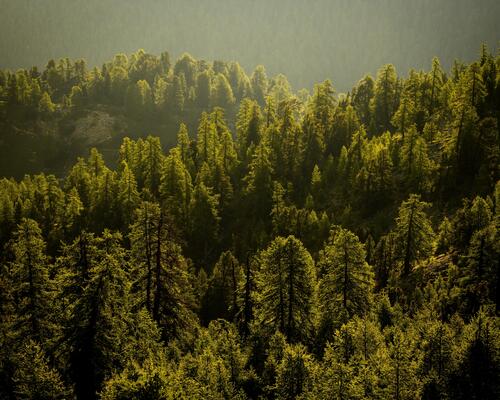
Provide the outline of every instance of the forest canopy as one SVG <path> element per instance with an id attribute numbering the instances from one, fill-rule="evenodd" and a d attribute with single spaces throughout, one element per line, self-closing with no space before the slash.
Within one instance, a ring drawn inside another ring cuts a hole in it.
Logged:
<path id="1" fill-rule="evenodd" d="M 482 46 L 477 60 L 468 64 L 457 62 L 446 72 L 435 57 L 427 70 L 411 70 L 402 77 L 392 64 L 382 65 L 375 76 L 363 76 L 348 93 L 338 93 L 329 80 L 295 93 L 285 75 L 269 76 L 261 65 L 249 74 L 236 62 L 197 60 L 186 53 L 174 61 L 166 51 L 157 56 L 141 50 L 129 55 L 119 54 L 98 68 L 88 68 L 85 60 L 50 60 L 44 69 L 0 70 L 0 333 L 0 397 L 7 399 L 462 399 L 497 399 L 500 395 L 500 245 L 498 226 L 500 219 L 500 57 Z"/>

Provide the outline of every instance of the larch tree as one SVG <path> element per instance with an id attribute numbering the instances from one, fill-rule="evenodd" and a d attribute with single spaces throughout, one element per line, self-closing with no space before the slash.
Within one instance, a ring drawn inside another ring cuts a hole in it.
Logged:
<path id="1" fill-rule="evenodd" d="M 192 194 L 192 183 L 190 174 L 185 165 L 182 161 L 180 152 L 176 148 L 171 150 L 170 154 L 165 159 L 161 179 L 160 194 L 165 207 L 169 210 L 170 214 L 174 217 L 176 224 L 179 228 L 187 226 L 188 222 L 189 214 L 190 199 Z"/>
<path id="2" fill-rule="evenodd" d="M 211 103 L 212 95 L 212 91 L 211 74 L 208 70 L 201 73 L 197 76 L 196 95 L 196 101 L 198 106 L 203 110 L 207 111 Z"/>
<path id="3" fill-rule="evenodd" d="M 41 347 L 35 342 L 29 341 L 23 345 L 17 357 L 15 365 L 16 369 L 13 376 L 13 388 L 16 398 L 29 399 L 52 400 L 64 400 L 69 398 L 73 398 L 73 393 L 65 384 L 62 378 L 55 368 L 51 367 L 46 356 Z"/>
<path id="4" fill-rule="evenodd" d="M 54 324 L 51 308 L 52 304 L 53 290 L 52 283 L 49 277 L 49 260 L 45 253 L 45 243 L 40 229 L 36 221 L 23 218 L 14 233 L 11 249 L 13 254 L 13 260 L 10 268 L 14 293 L 16 294 L 15 309 L 15 334 L 21 337 L 29 337 L 45 346 L 53 334 Z"/>
<path id="5" fill-rule="evenodd" d="M 137 183 L 134 174 L 125 161 L 122 161 L 122 170 L 119 178 L 118 187 L 118 201 L 119 205 L 121 226 L 126 230 L 132 221 L 133 212 L 138 206 L 140 197 L 137 188 Z"/>
<path id="6" fill-rule="evenodd" d="M 404 184 L 419 192 L 425 192 L 429 190 L 432 182 L 431 178 L 434 167 L 434 163 L 429 157 L 428 147 L 426 141 L 417 131 L 415 125 L 411 125 L 406 131 L 400 151 L 400 164 L 405 174 Z"/>
<path id="7" fill-rule="evenodd" d="M 475 232 L 471 238 L 467 253 L 463 259 L 465 266 L 464 275 L 461 280 L 461 284 L 464 288 L 465 292 L 465 305 L 470 313 L 478 312 L 481 304 L 493 304 L 497 310 L 500 309 L 500 267 L 499 262 L 500 250 L 498 232 L 494 224 L 492 224 L 484 228 Z"/>
<path id="8" fill-rule="evenodd" d="M 136 210 L 134 223 L 131 227 L 130 237 L 132 258 L 136 266 L 134 270 L 135 281 L 133 290 L 141 307 L 145 307 L 163 331 L 163 337 L 168 340 L 180 336 L 194 322 L 193 306 L 193 296 L 186 261 L 181 252 L 171 218 L 168 214 L 155 203 L 143 202 L 140 207 Z"/>
<path id="9" fill-rule="evenodd" d="M 300 338 L 306 338 L 310 336 L 314 321 L 316 289 L 316 277 L 312 258 L 299 240 L 292 236 L 286 237 L 276 237 L 262 254 L 262 265 L 257 278 L 256 318 L 261 326 L 281 331 L 286 336 L 288 341 L 296 341 Z"/>
<path id="10" fill-rule="evenodd" d="M 178 149 L 181 160 L 186 167 L 191 172 L 194 168 L 194 162 L 192 157 L 192 153 L 191 142 L 186 125 L 183 123 L 181 123 L 177 135 L 177 142 L 176 146 Z"/>
<path id="11" fill-rule="evenodd" d="M 421 382 L 418 378 L 418 370 L 421 363 L 420 353 L 414 351 L 415 343 L 412 333 L 408 331 L 402 332 L 399 328 L 395 328 L 391 333 L 391 338 L 388 345 L 389 357 L 389 373 L 388 377 L 389 391 L 389 395 L 396 400 L 409 400 L 419 398 L 422 388 Z"/>
<path id="12" fill-rule="evenodd" d="M 239 290 L 243 283 L 243 269 L 237 260 L 230 251 L 224 251 L 220 256 L 214 267 L 203 303 L 203 308 L 201 312 L 204 314 L 209 313 L 209 320 L 223 318 L 229 321 L 233 320 L 239 311 L 239 305 L 238 300 L 239 294 Z"/>
<path id="13" fill-rule="evenodd" d="M 213 92 L 212 101 L 212 105 L 217 106 L 229 111 L 234 104 L 235 100 L 231 87 L 226 77 L 222 74 L 218 74 L 215 78 L 215 82 Z"/>
<path id="14" fill-rule="evenodd" d="M 220 233 L 219 227 L 220 219 L 220 214 L 219 205 L 220 197 L 218 194 L 214 194 L 211 188 L 206 186 L 203 182 L 199 181 L 194 187 L 190 205 L 190 215 L 189 236 L 192 245 L 190 250 L 195 261 L 205 264 L 213 260 L 216 256 L 215 251 L 218 245 Z"/>
<path id="15" fill-rule="evenodd" d="M 250 79 L 252 88 L 253 95 L 256 101 L 262 106 L 265 104 L 265 96 L 267 95 L 268 85 L 268 81 L 266 73 L 264 66 L 259 65 L 254 70 Z"/>
<path id="16" fill-rule="evenodd" d="M 399 254 L 402 261 L 402 275 L 407 277 L 410 273 L 412 268 L 416 262 L 432 254 L 434 241 L 434 232 L 430 221 L 426 214 L 425 209 L 431 206 L 429 203 L 421 201 L 419 195 L 412 194 L 407 200 L 402 202 L 396 220 L 396 230 L 397 240 L 399 244 Z"/>
<path id="17" fill-rule="evenodd" d="M 158 197 L 161 183 L 161 174 L 165 158 L 161 146 L 160 139 L 157 137 L 148 136 L 144 142 L 144 145 L 141 156 L 144 178 L 144 187 L 148 189 L 154 196 Z"/>
<path id="18" fill-rule="evenodd" d="M 403 93 L 399 106 L 399 107 L 393 116 L 391 122 L 394 127 L 401 133 L 404 139 L 407 129 L 412 126 L 415 122 L 415 115 L 416 113 L 414 101 L 408 93 Z"/>
<path id="19" fill-rule="evenodd" d="M 245 193 L 249 197 L 249 201 L 254 207 L 253 209 L 256 214 L 263 217 L 267 217 L 271 210 L 273 183 L 272 179 L 273 169 L 270 160 L 270 149 L 264 143 L 260 143 L 256 148 L 248 168 L 248 173 L 243 179 L 246 185 Z"/>
<path id="20" fill-rule="evenodd" d="M 355 316 L 362 316 L 369 310 L 372 298 L 372 292 L 374 285 L 372 268 L 366 262 L 366 253 L 363 245 L 357 236 L 348 230 L 342 228 L 335 233 L 333 240 L 325 246 L 320 255 L 319 266 L 323 272 L 319 287 L 321 309 L 324 321 L 333 321 L 339 317 L 341 323 Z"/>
<path id="21" fill-rule="evenodd" d="M 370 126 L 372 115 L 370 105 L 372 99 L 374 95 L 375 82 L 371 76 L 367 75 L 359 81 L 353 90 L 352 97 L 353 106 L 356 110 L 361 122 L 366 126 Z"/>
<path id="22" fill-rule="evenodd" d="M 374 128 L 376 133 L 379 134 L 387 130 L 391 131 L 392 128 L 391 119 L 398 105 L 397 90 L 398 80 L 394 66 L 391 64 L 387 64 L 378 70 L 375 84 L 374 95 L 371 106 L 371 110 L 373 117 Z"/>
<path id="23" fill-rule="evenodd" d="M 63 291 L 71 294 L 76 299 L 74 303 L 66 305 L 67 309 L 64 312 L 66 319 L 63 345 L 68 349 L 69 373 L 75 384 L 75 392 L 78 398 L 95 399 L 106 376 L 117 366 L 124 366 L 126 360 L 122 347 L 126 337 L 126 328 L 130 321 L 130 283 L 125 263 L 125 252 L 121 244 L 122 239 L 119 233 L 113 234 L 106 230 L 101 237 L 88 237 L 85 242 L 80 241 L 75 244 L 68 254 L 68 268 L 77 267 L 80 263 L 82 271 L 72 272 L 70 268 L 62 283 Z M 87 259 L 78 260 L 82 256 Z"/>
<path id="24" fill-rule="evenodd" d="M 262 131 L 263 119 L 259 104 L 255 101 L 249 99 L 245 99 L 240 103 L 240 107 L 237 115 L 236 124 L 236 133 L 240 158 L 242 160 L 246 163 L 249 157 L 247 153 L 248 151 L 258 145 L 261 139 Z"/>
<path id="25" fill-rule="evenodd" d="M 444 82 L 445 75 L 441 67 L 439 59 L 435 56 L 432 61 L 432 69 L 429 74 L 431 83 L 430 88 L 428 112 L 431 117 L 434 111 L 440 104 L 441 93 Z"/>
<path id="26" fill-rule="evenodd" d="M 277 367 L 276 386 L 276 398 L 280 400 L 293 400 L 301 397 L 302 394 L 307 393 L 312 385 L 316 366 L 313 359 L 304 346 L 300 344 L 294 345 L 286 345 L 283 352 L 283 356 L 281 362 Z"/>

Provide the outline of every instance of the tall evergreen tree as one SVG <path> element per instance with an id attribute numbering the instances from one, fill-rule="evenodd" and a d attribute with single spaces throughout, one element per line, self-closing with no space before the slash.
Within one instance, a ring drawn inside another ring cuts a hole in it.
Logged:
<path id="1" fill-rule="evenodd" d="M 139 306 L 147 309 L 156 323 L 162 328 L 164 338 L 168 340 L 182 336 L 184 332 L 188 333 L 188 329 L 194 321 L 193 308 L 193 295 L 186 262 L 181 253 L 181 249 L 177 241 L 175 230 L 170 217 L 156 203 L 143 202 L 136 211 L 134 223 L 131 227 L 130 237 L 132 258 L 135 264 L 134 273 L 134 290 L 136 294 Z"/>
<path id="2" fill-rule="evenodd" d="M 322 273 L 319 290 L 321 307 L 324 320 L 344 322 L 353 317 L 366 314 L 370 307 L 372 291 L 374 285 L 372 268 L 365 262 L 366 254 L 363 244 L 359 241 L 358 237 L 348 230 L 342 228 L 333 233 L 333 238 L 321 253 L 318 265 Z"/>
<path id="3" fill-rule="evenodd" d="M 286 238 L 277 237 L 262 254 L 262 268 L 258 273 L 258 285 L 256 301 L 257 306 L 256 317 L 260 325 L 272 329 L 276 329 L 284 333 L 289 341 L 296 341 L 300 338 L 306 338 L 310 336 L 314 321 L 316 281 L 313 261 L 310 255 L 299 240 L 292 236 Z"/>
<path id="4" fill-rule="evenodd" d="M 402 202 L 396 220 L 396 232 L 402 264 L 402 272 L 403 276 L 407 276 L 416 262 L 428 256 L 432 253 L 433 247 L 434 233 L 430 222 L 424 210 L 431 204 L 421 201 L 419 195 L 412 194 L 407 200 Z"/>
<path id="5" fill-rule="evenodd" d="M 11 267 L 12 284 L 15 295 L 15 313 L 14 334 L 19 338 L 28 337 L 46 346 L 54 333 L 54 323 L 51 309 L 53 293 L 52 283 L 49 277 L 49 261 L 45 253 L 45 243 L 40 229 L 36 221 L 23 218 L 14 233 L 12 244 L 13 261 Z"/>

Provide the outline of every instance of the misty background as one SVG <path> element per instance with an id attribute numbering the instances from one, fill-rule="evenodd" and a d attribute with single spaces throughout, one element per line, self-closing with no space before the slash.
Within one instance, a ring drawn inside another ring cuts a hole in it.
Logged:
<path id="1" fill-rule="evenodd" d="M 429 70 L 432 56 L 438 56 L 447 70 L 455 58 L 467 62 L 477 57 L 482 41 L 495 53 L 500 37 L 500 1 L 496 0 L 349 0 L 150 0 L 146 1 L 126 0 L 0 0 L 0 68 L 14 69 L 36 65 L 43 67 L 50 58 L 85 58 L 90 66 L 99 65 L 121 52 L 130 53 L 140 48 L 155 54 L 168 50 L 173 60 L 186 51 L 198 59 L 237 61 L 250 73 L 257 64 L 264 64 L 269 76 L 284 72 L 295 89 L 311 88 L 313 84 L 328 78 L 332 80 L 338 91 L 347 91 L 366 73 L 375 74 L 377 69 L 385 63 L 394 63 L 399 74 L 406 75 L 409 68 Z"/>

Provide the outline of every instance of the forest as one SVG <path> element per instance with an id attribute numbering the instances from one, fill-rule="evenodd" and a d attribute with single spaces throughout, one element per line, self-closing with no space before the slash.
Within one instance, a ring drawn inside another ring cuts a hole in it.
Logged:
<path id="1" fill-rule="evenodd" d="M 44 69 L 0 70 L 0 399 L 152 400 L 157 399 L 296 399 L 495 400 L 500 398 L 500 135 L 500 58 L 483 45 L 472 63 L 457 62 L 446 72 L 437 57 L 429 61 L 429 69 L 398 72 L 392 64 L 382 65 L 375 76 L 365 75 L 346 93 L 338 93 L 329 79 L 311 89 L 293 90 L 285 75 L 269 76 L 261 65 L 249 74 L 236 62 L 198 60 L 186 53 L 172 61 L 168 52 L 118 54 L 100 67 L 89 68 L 83 59 L 50 60 Z"/>

